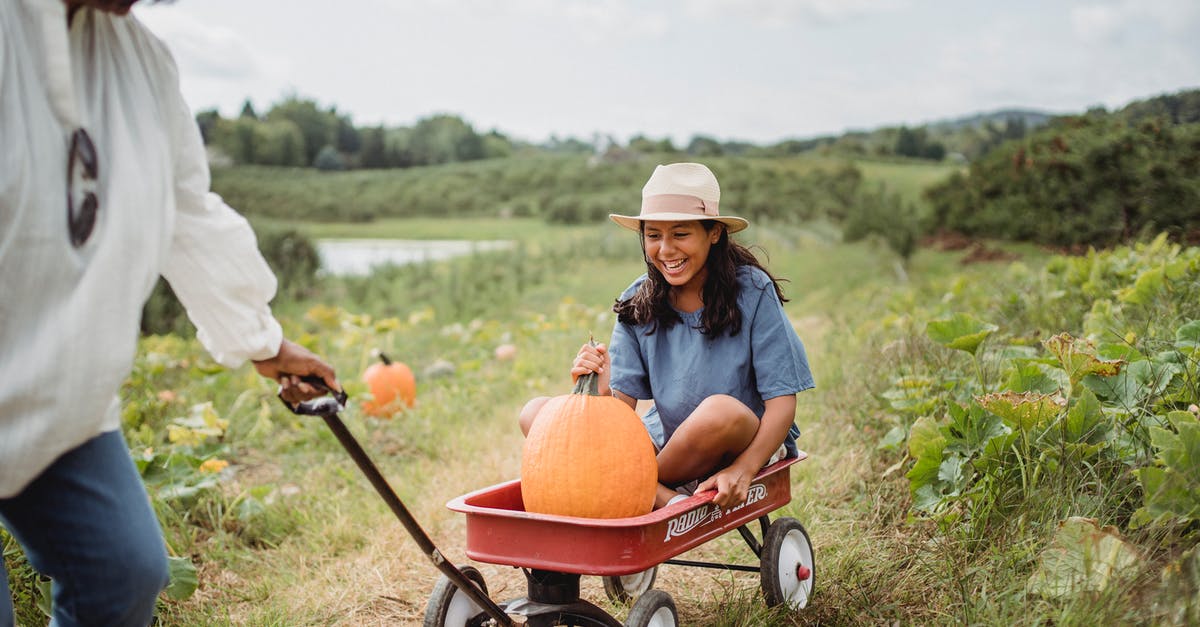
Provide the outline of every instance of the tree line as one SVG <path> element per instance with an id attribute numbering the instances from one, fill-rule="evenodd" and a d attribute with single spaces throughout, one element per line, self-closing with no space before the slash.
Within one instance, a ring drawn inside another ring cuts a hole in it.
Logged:
<path id="1" fill-rule="evenodd" d="M 1037 242 L 1062 247 L 1111 246 L 1148 233 L 1169 232 L 1179 239 L 1200 238 L 1200 89 L 1138 101 L 1112 113 L 1097 108 L 1079 115 L 1061 117 L 1025 139 L 1006 143 L 961 173 L 930 189 L 927 194 L 933 210 L 929 227 L 988 237 Z"/>
<path id="2" fill-rule="evenodd" d="M 591 154 L 613 161 L 646 154 L 674 154 L 697 158 L 749 156 L 767 158 L 793 156 L 814 151 L 827 155 L 898 157 L 939 161 L 952 154 L 972 160 L 1006 140 L 1023 137 L 1027 129 L 1024 118 L 1010 117 L 998 122 L 995 116 L 981 117 L 979 123 L 952 127 L 933 125 L 892 127 L 802 140 L 791 139 L 764 145 L 697 134 L 680 146 L 668 138 L 653 138 L 640 133 L 621 143 L 610 135 L 596 133 L 589 139 L 553 137 L 538 144 L 514 138 L 494 129 L 482 133 L 457 114 L 435 114 L 419 119 L 412 126 L 356 125 L 349 114 L 338 111 L 336 106 L 323 107 L 312 99 L 289 95 L 261 114 L 246 100 L 237 118 L 224 118 L 215 108 L 199 112 L 195 117 L 214 165 L 258 165 L 314 168 L 324 170 L 406 168 L 512 156 L 516 154 L 543 153 Z"/>

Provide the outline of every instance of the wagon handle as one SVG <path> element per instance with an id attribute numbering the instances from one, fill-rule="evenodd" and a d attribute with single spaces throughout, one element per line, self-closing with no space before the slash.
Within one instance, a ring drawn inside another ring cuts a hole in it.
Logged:
<path id="1" fill-rule="evenodd" d="M 281 398 L 285 406 L 296 415 L 316 415 L 322 418 L 338 440 L 424 553 L 443 574 L 500 625 L 515 625 L 512 619 L 453 564 L 446 559 L 410 513 L 364 450 L 345 425 L 338 415 L 343 408 L 348 397 L 344 391 L 334 393 L 318 376 L 302 376 L 303 381 L 328 392 L 332 395 L 294 405 Z"/>

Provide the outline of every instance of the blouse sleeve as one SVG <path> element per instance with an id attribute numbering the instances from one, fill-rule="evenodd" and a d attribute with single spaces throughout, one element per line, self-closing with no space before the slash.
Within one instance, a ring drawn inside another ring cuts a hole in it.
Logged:
<path id="1" fill-rule="evenodd" d="M 757 377 L 757 386 L 760 396 L 765 400 L 785 395 L 794 394 L 814 387 L 814 382 L 804 347 L 786 314 L 770 280 L 759 291 L 758 303 L 750 327 L 754 371 Z"/>
<path id="2" fill-rule="evenodd" d="M 636 336 L 637 331 L 629 325 L 619 321 L 615 324 L 608 350 L 612 360 L 612 369 L 610 379 L 610 388 L 636 399 L 645 400 L 653 397 L 649 380 L 648 370 Z"/>
<path id="3" fill-rule="evenodd" d="M 236 367 L 248 359 L 266 359 L 276 355 L 283 338 L 281 328 L 268 307 L 277 287 L 275 276 L 260 253 L 255 236 L 248 222 L 209 190 L 210 178 L 205 152 L 198 127 L 180 92 L 177 70 L 169 52 L 157 39 L 150 35 L 157 49 L 164 103 L 164 121 L 173 153 L 174 163 L 176 213 L 171 244 L 162 272 L 197 328 L 197 337 L 217 362 L 229 367 Z"/>

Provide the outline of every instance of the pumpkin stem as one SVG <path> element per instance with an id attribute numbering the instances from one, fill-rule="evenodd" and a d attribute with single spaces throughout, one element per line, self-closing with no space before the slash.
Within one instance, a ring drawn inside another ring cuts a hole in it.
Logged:
<path id="1" fill-rule="evenodd" d="M 598 373 L 592 372 L 577 378 L 572 394 L 584 394 L 594 396 L 598 396 Z"/>
<path id="2" fill-rule="evenodd" d="M 598 387 L 598 373 L 592 372 L 577 378 L 572 394 L 585 394 L 595 396 L 599 396 Z M 589 336 L 589 344 L 593 346 L 597 345 L 590 333 Z"/>
<path id="3" fill-rule="evenodd" d="M 392 364 L 392 360 L 387 357 L 383 352 L 379 352 L 378 355 L 383 364 L 388 365 Z"/>

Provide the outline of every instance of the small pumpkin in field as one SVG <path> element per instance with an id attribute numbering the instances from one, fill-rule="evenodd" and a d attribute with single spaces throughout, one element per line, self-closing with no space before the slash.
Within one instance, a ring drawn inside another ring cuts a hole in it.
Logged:
<path id="1" fill-rule="evenodd" d="M 363 372 L 363 379 L 367 384 L 372 398 L 363 401 L 362 406 L 365 413 L 378 417 L 389 417 L 396 411 L 405 407 L 411 407 L 415 404 L 416 390 L 415 380 L 412 370 L 405 363 L 392 361 L 385 354 L 379 353 L 380 362 L 371 365 Z"/>
<path id="2" fill-rule="evenodd" d="M 521 474 L 521 491 L 526 511 L 540 513 L 595 518 L 616 518 L 644 515 L 652 510 L 657 487 L 657 464 L 654 446 L 636 411 L 614 396 L 598 396 L 598 375 L 593 373 L 579 378 L 572 394 L 552 398 L 539 412 L 524 443 Z"/>

